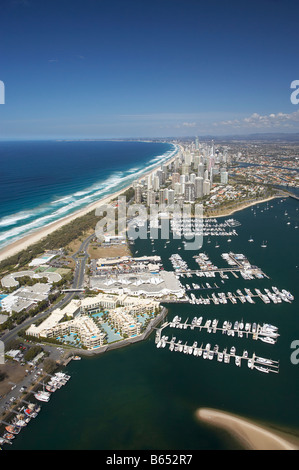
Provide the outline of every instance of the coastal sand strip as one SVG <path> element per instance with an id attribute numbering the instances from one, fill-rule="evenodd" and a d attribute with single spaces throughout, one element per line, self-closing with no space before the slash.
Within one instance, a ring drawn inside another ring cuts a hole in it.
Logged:
<path id="1" fill-rule="evenodd" d="M 216 427 L 226 431 L 239 441 L 239 442 L 245 449 L 256 450 L 298 450 L 299 448 L 299 438 L 291 436 L 289 439 L 283 437 L 269 429 L 256 424 L 248 420 L 229 413 L 207 408 L 201 408 L 196 411 L 196 417 L 202 422 Z M 298 444 L 295 444 L 296 440 Z"/>
<path id="2" fill-rule="evenodd" d="M 126 187 L 119 191 L 97 201 L 92 203 L 84 208 L 68 216 L 66 216 L 55 222 L 49 224 L 12 243 L 0 250 L 0 262 L 5 259 L 16 254 L 41 240 L 51 233 L 78 218 L 83 216 L 88 213 L 103 205 L 108 204 L 131 187 L 132 187 L 132 183 Z M 274 196 L 266 199 L 252 202 L 219 215 L 204 217 L 205 218 L 216 218 L 229 216 L 238 211 L 250 206 L 268 201 L 276 197 Z M 145 177 L 155 173 L 162 163 L 159 163 L 156 167 L 140 176 L 137 181 Z M 163 163 L 165 164 L 169 164 L 176 159 L 176 155 Z M 178 145 L 181 151 L 183 150 L 181 145 Z"/>
<path id="3" fill-rule="evenodd" d="M 83 216 L 88 213 L 103 205 L 108 204 L 131 187 L 132 187 L 132 183 L 126 187 L 119 191 L 97 201 L 92 203 L 84 208 L 68 216 L 63 217 L 61 219 L 33 232 L 30 234 L 14 242 L 0 250 L 0 262 L 5 259 L 16 254 L 41 240 L 51 233 L 78 218 Z M 161 165 L 161 162 L 151 170 L 141 175 L 137 180 L 138 181 L 143 178 L 152 174 L 154 174 Z M 167 165 L 175 160 L 177 153 L 168 160 L 162 163 Z M 182 147 L 178 144 L 177 146 L 182 152 Z"/>
<path id="4" fill-rule="evenodd" d="M 32 233 L 18 240 L 3 248 L 0 252 L 0 261 L 16 254 L 21 251 L 38 242 L 45 237 L 56 230 L 78 218 L 83 216 L 88 213 L 103 205 L 108 204 L 114 199 L 131 187 L 131 185 L 122 190 L 107 197 L 99 200 L 89 205 L 85 208 L 78 211 L 68 216 L 64 217 L 59 220 L 48 225 L 40 229 L 38 229 Z"/>
<path id="5" fill-rule="evenodd" d="M 217 218 L 228 217 L 236 213 L 252 206 L 265 203 L 277 198 L 284 198 L 287 196 L 283 195 L 273 195 L 275 196 L 270 196 L 267 198 L 262 199 L 249 202 L 241 204 L 238 206 L 229 210 L 225 211 L 223 213 L 207 216 L 209 217 L 203 217 L 209 219 Z"/>

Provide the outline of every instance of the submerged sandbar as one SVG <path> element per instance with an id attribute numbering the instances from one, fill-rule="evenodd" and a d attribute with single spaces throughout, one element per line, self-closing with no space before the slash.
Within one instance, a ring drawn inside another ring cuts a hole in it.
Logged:
<path id="1" fill-rule="evenodd" d="M 236 415 L 218 410 L 206 408 L 201 408 L 196 411 L 196 416 L 200 422 L 207 424 L 222 430 L 226 431 L 240 443 L 244 449 L 253 450 L 299 450 L 299 438 L 290 434 L 289 436 L 285 433 L 280 433 L 259 424 L 255 424 L 254 422 Z"/>

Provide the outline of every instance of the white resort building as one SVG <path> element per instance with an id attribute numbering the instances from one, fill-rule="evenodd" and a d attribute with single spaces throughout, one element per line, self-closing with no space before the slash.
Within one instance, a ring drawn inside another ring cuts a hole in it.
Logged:
<path id="1" fill-rule="evenodd" d="M 122 336 L 126 335 L 130 337 L 141 334 L 141 325 L 136 316 L 154 312 L 161 304 L 150 299 L 141 299 L 136 297 L 124 295 L 109 295 L 100 293 L 96 296 L 87 298 L 80 300 L 72 300 L 65 308 L 54 310 L 50 316 L 37 326 L 33 324 L 26 330 L 26 334 L 32 336 L 40 338 L 60 338 L 76 333 L 80 339 L 80 344 L 88 349 L 93 349 L 103 345 L 105 336 L 101 331 L 89 313 L 102 309 L 107 310 L 109 320 L 112 325 Z M 69 317 L 66 321 L 62 321 L 65 317 Z"/>

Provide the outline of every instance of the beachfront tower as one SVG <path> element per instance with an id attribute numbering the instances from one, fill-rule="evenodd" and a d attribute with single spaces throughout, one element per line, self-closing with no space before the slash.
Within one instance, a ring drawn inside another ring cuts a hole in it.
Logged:
<path id="1" fill-rule="evenodd" d="M 195 180 L 195 198 L 202 198 L 203 196 L 203 177 L 196 177 Z"/>

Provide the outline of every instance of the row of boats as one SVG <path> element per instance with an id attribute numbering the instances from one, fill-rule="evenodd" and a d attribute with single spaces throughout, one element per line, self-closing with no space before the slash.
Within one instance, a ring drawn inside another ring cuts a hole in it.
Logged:
<path id="1" fill-rule="evenodd" d="M 187 236 L 196 234 L 206 236 L 237 236 L 238 234 L 234 228 L 242 224 L 233 219 L 229 219 L 221 223 L 218 222 L 217 219 L 187 218 L 182 218 L 184 219 L 174 217 L 171 221 L 171 228 L 173 232 L 177 236 L 183 234 Z"/>
<path id="2" fill-rule="evenodd" d="M 195 356 L 196 357 L 201 357 L 204 359 L 213 360 L 215 356 L 218 362 L 222 362 L 229 364 L 232 358 L 234 359 L 235 365 L 241 367 L 242 363 L 242 359 L 247 360 L 247 364 L 250 369 L 256 369 L 265 373 L 274 372 L 278 373 L 278 361 L 259 357 L 254 354 L 250 358 L 247 350 L 243 351 L 242 355 L 237 355 L 235 346 L 232 346 L 229 350 L 226 348 L 222 351 L 219 350 L 219 346 L 216 344 L 212 350 L 210 342 L 205 345 L 198 346 L 197 340 L 191 346 L 186 343 L 184 344 L 180 339 L 176 344 L 174 336 L 169 342 L 168 340 L 168 336 L 163 335 L 161 338 L 156 340 L 156 348 L 165 348 L 168 343 L 169 345 L 169 350 Z"/>
<path id="3" fill-rule="evenodd" d="M 202 271 L 196 270 L 198 271 L 193 271 L 192 273 L 188 271 L 185 273 L 180 272 L 177 276 L 179 277 L 180 275 L 183 279 L 186 275 L 186 277 L 192 277 L 195 275 L 198 277 L 207 277 L 212 278 L 216 277 L 216 275 L 214 271 L 206 270 L 208 271 Z"/>
<path id="4" fill-rule="evenodd" d="M 199 253 L 199 254 L 193 257 L 197 263 L 203 271 L 213 271 L 217 269 L 219 268 L 213 264 L 210 260 L 208 256 L 204 253 Z"/>
<path id="5" fill-rule="evenodd" d="M 170 260 L 175 271 L 186 271 L 188 270 L 188 266 L 186 262 L 182 258 L 179 254 L 175 253 L 176 254 L 172 254 L 169 259 Z"/>
<path id="6" fill-rule="evenodd" d="M 239 277 L 235 272 L 237 270 L 244 280 L 263 279 L 265 276 L 259 268 L 252 266 L 245 256 L 244 254 L 225 253 L 221 254 L 222 258 L 228 262 L 229 266 L 232 266 L 232 269 L 228 268 L 219 268 L 211 262 L 207 254 L 202 252 L 192 257 L 199 266 L 200 269 L 192 270 L 188 267 L 187 262 L 177 253 L 173 254 L 169 257 L 177 277 L 191 277 L 195 275 L 199 277 L 216 277 L 216 273 L 218 273 L 222 279 L 228 279 L 228 274 L 223 271 L 230 271 L 235 277 Z"/>
<path id="7" fill-rule="evenodd" d="M 290 303 L 294 300 L 294 296 L 288 291 L 284 289 L 280 290 L 276 287 L 272 287 L 272 291 L 269 289 L 264 289 L 264 293 L 259 289 L 255 289 L 255 294 L 253 294 L 251 290 L 245 287 L 245 294 L 239 288 L 234 295 L 231 291 L 226 293 L 221 292 L 217 294 L 212 292 L 211 296 L 207 296 L 206 298 L 202 296 L 196 297 L 194 293 L 190 293 L 189 303 L 194 304 L 209 304 L 212 302 L 216 305 L 225 304 L 229 301 L 234 304 L 236 304 L 238 300 L 242 303 L 249 303 L 254 304 L 255 302 L 253 298 L 259 297 L 264 303 L 268 304 L 272 302 L 276 304 L 282 303 L 283 301 Z M 193 289 L 196 289 L 197 285 L 193 283 Z M 187 290 L 190 290 L 190 286 L 187 284 Z"/>
<path id="8" fill-rule="evenodd" d="M 0 437 L 0 445 L 7 444 L 12 444 L 12 440 L 20 433 L 23 428 L 27 426 L 30 421 L 37 416 L 41 409 L 39 405 L 33 403 L 29 403 L 27 406 L 23 406 L 12 420 L 10 424 L 8 422 L 5 427 L 5 431 L 6 431 L 2 437 Z"/>
<path id="9" fill-rule="evenodd" d="M 222 279 L 229 279 L 228 272 L 233 273 L 234 277 L 239 278 L 235 271 L 237 269 L 228 270 L 225 274 L 224 270 L 219 269 L 216 271 L 209 269 L 205 271 L 196 270 L 192 271 L 188 269 L 184 272 L 180 272 L 177 268 L 177 276 L 185 277 L 193 277 L 191 276 L 215 278 L 217 272 Z M 258 279 L 262 279 L 266 276 L 258 269 L 239 269 L 237 270 L 243 279 L 248 280 Z"/>
<path id="10" fill-rule="evenodd" d="M 31 420 L 37 416 L 41 409 L 40 405 L 32 403 L 29 403 L 28 406 L 23 406 L 16 414 L 11 423 L 6 423 L 5 430 L 6 431 L 2 437 L 0 437 L 0 445 L 5 444 L 12 444 L 12 441 Z M 56 372 L 51 378 L 49 382 L 45 386 L 43 383 L 43 389 L 33 394 L 38 401 L 45 402 L 49 401 L 52 393 L 59 389 L 69 381 L 70 376 L 62 372 Z"/>
<path id="11" fill-rule="evenodd" d="M 70 378 L 70 376 L 62 372 L 58 372 L 52 376 L 49 382 L 45 385 L 43 385 L 43 389 L 42 390 L 35 393 L 34 396 L 37 400 L 45 402 L 49 401 L 51 397 L 51 394 L 62 387 L 62 386 L 66 384 Z"/>
<path id="12" fill-rule="evenodd" d="M 255 322 L 252 323 L 248 322 L 244 323 L 244 320 L 232 322 L 225 320 L 221 326 L 219 326 L 219 320 L 217 319 L 203 321 L 203 317 L 194 317 L 190 323 L 188 323 L 188 319 L 183 323 L 181 318 L 177 314 L 170 323 L 166 324 L 162 327 L 169 326 L 173 328 L 185 329 L 189 328 L 193 330 L 195 328 L 206 329 L 208 333 L 216 333 L 219 329 L 223 334 L 227 334 L 227 336 L 234 336 L 243 337 L 244 334 L 247 338 L 251 334 L 254 339 L 259 339 L 267 343 L 274 344 L 279 336 L 277 327 L 267 323 L 261 325 Z"/>

